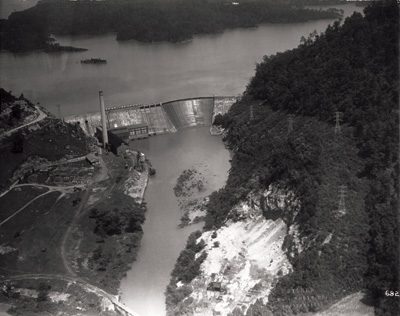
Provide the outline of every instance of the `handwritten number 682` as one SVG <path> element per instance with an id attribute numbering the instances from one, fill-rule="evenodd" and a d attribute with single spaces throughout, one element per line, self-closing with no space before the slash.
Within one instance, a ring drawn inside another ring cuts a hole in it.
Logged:
<path id="1" fill-rule="evenodd" d="M 394 293 L 394 291 L 390 291 L 386 290 L 385 293 L 386 296 L 393 296 L 391 297 L 395 296 L 399 297 L 399 291 L 395 291 Z"/>

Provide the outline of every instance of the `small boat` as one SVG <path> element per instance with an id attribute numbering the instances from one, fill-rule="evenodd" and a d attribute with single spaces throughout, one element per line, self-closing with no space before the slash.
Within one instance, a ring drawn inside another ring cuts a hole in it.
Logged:
<path id="1" fill-rule="evenodd" d="M 85 59 L 81 60 L 81 63 L 86 64 L 106 64 L 107 62 L 107 60 L 98 58 L 91 58 L 89 59 Z"/>

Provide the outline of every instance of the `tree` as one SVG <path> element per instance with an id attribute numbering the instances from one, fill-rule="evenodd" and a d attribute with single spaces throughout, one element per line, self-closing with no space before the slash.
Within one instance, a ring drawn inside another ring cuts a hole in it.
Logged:
<path id="1" fill-rule="evenodd" d="M 11 150 L 12 153 L 23 153 L 24 145 L 24 138 L 21 132 L 17 132 L 14 138 L 13 142 L 13 146 Z"/>
<path id="2" fill-rule="evenodd" d="M 41 282 L 38 287 L 38 294 L 37 301 L 40 302 L 41 302 L 49 300 L 49 296 L 48 295 L 50 288 L 51 290 L 51 285 L 43 282 Z"/>
<path id="3" fill-rule="evenodd" d="M 12 117 L 16 119 L 16 120 L 20 120 L 21 118 L 21 108 L 20 104 L 17 104 L 12 107 Z"/>

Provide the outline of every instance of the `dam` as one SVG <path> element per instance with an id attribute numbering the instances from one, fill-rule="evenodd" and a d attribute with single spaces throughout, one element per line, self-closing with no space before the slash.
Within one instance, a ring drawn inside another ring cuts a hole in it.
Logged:
<path id="1" fill-rule="evenodd" d="M 173 133 L 181 129 L 199 126 L 211 126 L 215 115 L 226 113 L 234 102 L 239 98 L 235 96 L 215 96 L 211 97 L 202 97 L 169 101 L 164 103 L 150 104 L 128 105 L 109 107 L 105 108 L 107 128 L 111 130 L 126 127 L 143 125 L 141 126 L 147 126 L 147 131 L 148 135 L 153 135 L 169 133 Z M 93 136 L 96 132 L 96 128 L 101 126 L 101 117 L 100 112 L 89 113 L 64 117 L 64 122 L 77 123 L 80 125 L 87 135 Z"/>

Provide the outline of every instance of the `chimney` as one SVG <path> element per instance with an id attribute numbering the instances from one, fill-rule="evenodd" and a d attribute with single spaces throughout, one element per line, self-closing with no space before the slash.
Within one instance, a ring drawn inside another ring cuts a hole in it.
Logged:
<path id="1" fill-rule="evenodd" d="M 106 147 L 106 146 L 108 143 L 108 138 L 106 120 L 105 109 L 103 95 L 103 91 L 99 91 L 100 105 L 101 120 L 103 137 L 103 145 L 105 149 Z"/>

